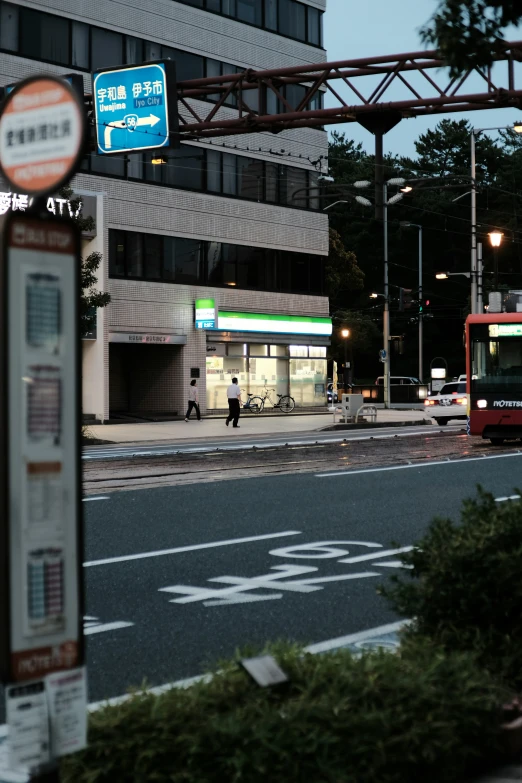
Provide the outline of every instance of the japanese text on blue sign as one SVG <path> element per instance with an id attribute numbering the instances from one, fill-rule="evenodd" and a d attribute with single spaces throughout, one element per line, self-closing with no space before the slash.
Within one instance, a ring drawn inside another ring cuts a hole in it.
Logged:
<path id="1" fill-rule="evenodd" d="M 167 99 L 167 79 L 165 66 L 161 62 L 144 65 L 95 73 L 93 88 L 97 128 L 97 140 L 98 152 L 103 154 L 151 149 L 169 145 L 169 123 Z"/>

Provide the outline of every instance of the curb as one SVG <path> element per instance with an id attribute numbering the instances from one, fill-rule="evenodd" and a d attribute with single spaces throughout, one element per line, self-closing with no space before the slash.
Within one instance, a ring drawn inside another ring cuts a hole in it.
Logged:
<path id="1" fill-rule="evenodd" d="M 331 431 L 338 431 L 356 429 L 366 429 L 417 426 L 432 425 L 432 419 L 420 419 L 422 420 L 386 422 L 375 422 L 361 421 L 356 423 L 336 424 L 321 429 L 322 432 Z"/>

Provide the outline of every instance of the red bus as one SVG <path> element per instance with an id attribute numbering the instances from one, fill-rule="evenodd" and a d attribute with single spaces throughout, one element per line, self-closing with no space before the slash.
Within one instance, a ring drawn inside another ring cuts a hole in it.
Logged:
<path id="1" fill-rule="evenodd" d="M 495 445 L 500 445 L 507 439 L 522 439 L 522 313 L 493 313 L 467 316 L 466 325 L 466 362 L 469 426 L 469 434 L 488 439 Z"/>

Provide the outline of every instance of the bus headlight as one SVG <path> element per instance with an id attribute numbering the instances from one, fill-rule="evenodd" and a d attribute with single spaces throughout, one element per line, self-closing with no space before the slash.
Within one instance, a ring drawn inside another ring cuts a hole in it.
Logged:
<path id="1" fill-rule="evenodd" d="M 483 409 L 487 408 L 488 402 L 487 404 L 487 400 L 483 400 L 483 399 L 477 401 L 477 408 L 479 409 Z"/>

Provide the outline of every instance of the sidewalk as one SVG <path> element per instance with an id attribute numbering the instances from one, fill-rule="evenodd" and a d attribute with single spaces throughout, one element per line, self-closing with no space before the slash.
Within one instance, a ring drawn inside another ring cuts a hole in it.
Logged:
<path id="1" fill-rule="evenodd" d="M 91 437 L 116 443 L 152 443 L 165 441 L 174 442 L 187 440 L 232 437 L 234 433 L 233 427 L 225 427 L 225 416 L 220 418 L 212 417 L 204 418 L 200 423 L 194 418 L 189 421 L 150 422 L 112 425 L 94 425 L 86 427 Z M 240 417 L 240 435 L 249 437 L 253 435 L 292 434 L 319 431 L 333 424 L 333 414 L 325 412 L 320 414 L 302 415 L 295 416 L 282 414 L 275 416 L 245 414 Z M 417 422 L 431 424 L 431 420 L 427 418 L 422 410 L 388 410 L 380 409 L 377 415 L 377 423 L 403 423 Z"/>

